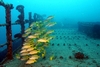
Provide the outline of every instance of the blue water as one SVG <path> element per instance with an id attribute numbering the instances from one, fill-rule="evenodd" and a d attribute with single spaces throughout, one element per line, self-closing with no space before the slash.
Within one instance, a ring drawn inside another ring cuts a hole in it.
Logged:
<path id="1" fill-rule="evenodd" d="M 78 23 L 76 22 L 100 22 L 100 0 L 2 0 L 6 3 L 13 4 L 14 8 L 14 9 L 11 10 L 11 22 L 13 23 L 18 19 L 17 15 L 18 17 L 19 13 L 16 9 L 17 4 L 18 5 L 22 5 L 26 8 L 24 8 L 25 12 L 25 19 L 28 19 L 28 13 L 31 12 L 33 13 L 31 14 L 37 13 L 41 15 L 46 15 L 47 18 L 48 16 L 53 15 L 54 17 L 54 21 L 58 22 L 57 23 L 56 28 L 57 26 L 62 27 L 74 27 L 74 28 L 78 26 L 74 26 Z M 3 43 L 7 42 L 6 37 L 6 28 L 4 27 L 0 27 L 0 44 L 5 44 Z M 5 10 L 1 5 L 0 8 L 0 24 L 2 24 L 6 23 L 5 20 Z M 17 33 L 20 33 L 21 31 L 20 25 L 13 25 L 12 28 L 12 39 L 14 39 L 14 35 Z M 0 52 L 1 51 L 6 48 L 6 46 L 2 48 L 0 48 Z M 25 28 L 28 28 L 28 24 L 25 24 Z"/>
<path id="2" fill-rule="evenodd" d="M 19 5 L 24 5 L 25 9 L 24 7 L 25 13 L 25 19 L 28 19 L 28 12 L 32 12 L 32 14 L 37 13 L 41 15 L 46 14 L 46 16 L 53 15 L 55 16 L 54 20 L 59 24 L 63 26 L 64 24 L 68 22 L 73 24 L 79 22 L 77 21 L 86 22 L 100 22 L 100 0 L 2 0 L 6 3 L 13 4 L 14 8 L 14 9 L 11 10 L 11 19 L 13 24 L 18 18 L 16 17 L 20 14 L 19 13 L 16 9 L 16 6 Z M 0 44 L 2 44 L 6 42 L 6 31 L 5 27 L 0 27 Z M 6 23 L 5 20 L 5 10 L 1 5 L 0 7 L 0 24 Z M 20 25 L 13 25 L 12 28 L 12 38 L 15 38 L 13 37 L 14 35 L 14 34 L 18 33 L 22 30 L 20 30 Z M 28 25 L 28 24 L 25 25 L 27 29 Z M 3 49 L 5 48 L 0 48 L 0 50 Z"/>

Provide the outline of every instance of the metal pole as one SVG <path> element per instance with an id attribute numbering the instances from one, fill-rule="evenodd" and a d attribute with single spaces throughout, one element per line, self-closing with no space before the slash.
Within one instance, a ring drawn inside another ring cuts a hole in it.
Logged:
<path id="1" fill-rule="evenodd" d="M 11 5 L 7 4 L 5 7 L 6 17 L 6 22 L 7 26 L 6 24 L 6 30 L 7 42 L 7 59 L 9 60 L 13 59 L 12 44 L 12 37 L 11 24 L 11 9 L 13 8 L 12 5 L 11 3 Z"/>

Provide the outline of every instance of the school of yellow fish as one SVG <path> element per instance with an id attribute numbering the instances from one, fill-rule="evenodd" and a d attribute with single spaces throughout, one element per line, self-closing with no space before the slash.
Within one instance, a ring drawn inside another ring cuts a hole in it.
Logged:
<path id="1" fill-rule="evenodd" d="M 25 38 L 25 41 L 23 45 L 19 54 L 19 56 L 17 53 L 17 58 L 20 58 L 23 62 L 25 59 L 26 63 L 27 64 L 31 64 L 37 62 L 37 61 L 39 58 L 43 58 L 46 54 L 45 46 L 47 46 L 52 38 L 53 38 L 53 36 L 49 35 L 55 31 L 53 30 L 48 30 L 48 27 L 51 27 L 55 25 L 57 23 L 55 22 L 51 22 L 51 21 L 54 17 L 55 16 L 50 16 L 48 17 L 47 18 L 47 19 L 43 21 L 37 21 L 32 23 L 29 28 L 25 30 L 25 34 L 24 34 L 21 36 Z"/>

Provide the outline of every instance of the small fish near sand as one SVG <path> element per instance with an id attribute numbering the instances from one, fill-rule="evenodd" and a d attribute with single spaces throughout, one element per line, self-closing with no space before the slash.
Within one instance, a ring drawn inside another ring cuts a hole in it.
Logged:
<path id="1" fill-rule="evenodd" d="M 55 22 L 50 21 L 55 17 L 53 16 L 49 16 L 48 18 L 43 21 L 39 20 L 41 21 L 36 21 L 32 23 L 29 27 L 30 28 L 28 28 L 25 30 L 23 35 L 22 36 L 24 39 L 25 37 L 23 45 L 19 54 L 21 54 L 19 55 L 21 56 L 17 55 L 17 58 L 23 61 L 27 61 L 24 63 L 31 65 L 29 64 L 33 64 L 38 61 L 38 59 L 42 57 L 44 60 L 46 57 L 46 52 L 45 48 L 48 46 L 50 41 L 53 37 L 53 36 L 49 34 L 51 34 L 55 31 L 47 28 L 49 28 L 55 25 L 57 23 Z M 50 60 L 53 60 L 54 59 L 54 55 L 50 57 Z"/>
<path id="2" fill-rule="evenodd" d="M 49 40 L 45 39 L 39 39 L 38 42 L 49 42 Z"/>

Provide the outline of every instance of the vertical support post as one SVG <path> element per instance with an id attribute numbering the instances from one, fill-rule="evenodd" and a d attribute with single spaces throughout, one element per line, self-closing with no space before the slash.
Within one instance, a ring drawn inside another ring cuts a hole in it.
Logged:
<path id="1" fill-rule="evenodd" d="M 21 24 L 21 33 L 24 34 L 25 27 L 24 24 L 24 9 L 23 9 L 20 16 L 21 16 L 20 20 Z"/>
<path id="2" fill-rule="evenodd" d="M 32 12 L 29 12 L 29 28 L 32 22 Z"/>
<path id="3" fill-rule="evenodd" d="M 24 34 L 25 29 L 24 22 L 24 8 L 21 13 L 21 20 L 20 18 L 21 25 L 20 23 L 21 27 L 21 34 Z M 22 38 L 22 45 L 24 41 L 24 38 Z"/>
<path id="4" fill-rule="evenodd" d="M 16 11 L 17 9 L 20 13 L 19 17 L 18 15 L 19 20 L 18 20 L 21 26 L 21 34 L 24 34 L 25 29 L 24 22 L 24 6 L 23 5 L 19 5 L 16 7 Z M 24 41 L 24 38 L 22 38 L 22 45 Z"/>
<path id="5" fill-rule="evenodd" d="M 35 22 L 37 21 L 37 14 L 35 12 L 33 17 Z"/>
<path id="6" fill-rule="evenodd" d="M 12 7 L 11 6 L 13 5 L 6 5 L 5 9 L 6 15 L 6 25 L 7 23 L 6 30 L 7 42 L 7 58 L 8 60 L 12 60 L 13 58 L 12 43 L 12 37 L 11 24 L 11 11 Z"/>

